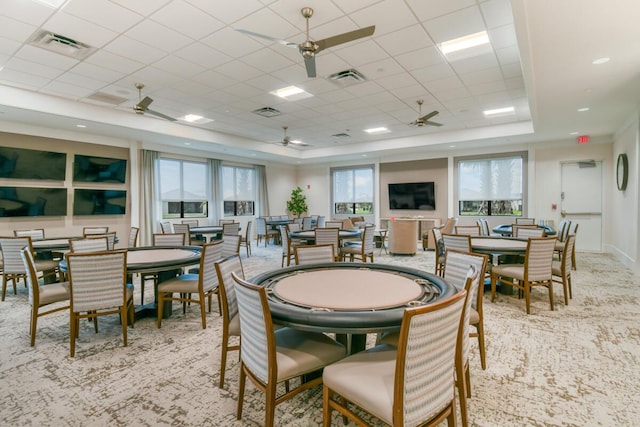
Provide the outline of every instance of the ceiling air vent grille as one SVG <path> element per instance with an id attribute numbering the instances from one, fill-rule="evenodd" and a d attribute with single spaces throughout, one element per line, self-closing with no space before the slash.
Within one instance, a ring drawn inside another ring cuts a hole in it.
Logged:
<path id="1" fill-rule="evenodd" d="M 366 81 L 366 77 L 358 71 L 354 69 L 350 69 L 342 71 L 333 74 L 328 77 L 333 82 L 341 86 L 349 86 Z"/>
<path id="2" fill-rule="evenodd" d="M 253 111 L 253 113 L 257 114 L 264 117 L 273 117 L 282 114 L 280 111 L 274 108 L 270 107 L 264 107 Z"/>
<path id="3" fill-rule="evenodd" d="M 331 135 L 332 137 L 337 139 L 339 138 L 343 138 L 350 137 L 350 135 L 346 133 L 339 133 Z"/>
<path id="4" fill-rule="evenodd" d="M 85 58 L 95 51 L 96 49 L 86 44 L 60 34 L 45 30 L 40 30 L 33 34 L 29 40 L 29 44 L 57 53 L 77 59 L 83 59 Z"/>

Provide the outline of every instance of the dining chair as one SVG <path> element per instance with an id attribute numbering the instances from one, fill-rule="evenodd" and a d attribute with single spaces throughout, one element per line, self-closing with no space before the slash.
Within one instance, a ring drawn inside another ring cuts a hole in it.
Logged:
<path id="1" fill-rule="evenodd" d="M 260 242 L 264 238 L 265 246 L 266 247 L 270 238 L 276 240 L 276 236 L 279 232 L 278 230 L 274 230 L 270 228 L 268 228 L 266 222 L 266 218 L 262 217 L 258 217 L 260 218 L 256 218 L 256 234 L 257 238 L 256 243 L 258 247 Z"/>
<path id="2" fill-rule="evenodd" d="M 341 229 L 342 227 L 343 222 L 341 221 L 337 221 L 332 220 L 328 221 L 325 221 L 325 227 L 323 228 L 336 228 Z"/>
<path id="3" fill-rule="evenodd" d="M 222 316 L 222 331 L 220 369 L 219 388 L 223 388 L 224 384 L 226 368 L 227 355 L 229 351 L 240 350 L 240 327 L 237 302 L 233 280 L 231 274 L 232 272 L 242 279 L 244 279 L 244 274 L 240 257 L 239 255 L 234 255 L 215 262 L 215 265 L 218 281 L 219 308 Z M 230 339 L 235 336 L 238 341 L 236 344 L 231 344 Z"/>
<path id="4" fill-rule="evenodd" d="M 309 217 L 303 217 L 302 220 L 302 229 L 305 230 L 312 230 L 313 228 L 312 221 L 312 217 L 308 216 Z"/>
<path id="5" fill-rule="evenodd" d="M 17 237 L 21 237 L 30 236 L 32 240 L 37 239 L 44 239 L 45 237 L 45 233 L 44 229 L 27 229 L 23 230 L 14 230 L 14 236 Z"/>
<path id="6" fill-rule="evenodd" d="M 29 302 L 31 306 L 30 327 L 30 344 L 33 348 L 35 344 L 38 318 L 42 316 L 60 311 L 69 309 L 69 299 L 70 299 L 68 282 L 61 282 L 43 285 L 40 285 L 37 277 L 34 258 L 32 253 L 26 248 L 21 249 L 21 257 L 25 267 L 27 284 L 29 295 Z M 53 308 L 46 311 L 40 311 L 40 309 L 53 304 Z"/>
<path id="7" fill-rule="evenodd" d="M 444 261 L 445 249 L 444 242 L 441 231 L 443 227 L 435 227 L 431 230 L 435 244 L 434 252 L 435 250 L 435 266 L 434 273 L 437 275 L 442 277 L 444 272 Z"/>
<path id="8" fill-rule="evenodd" d="M 568 299 L 572 297 L 572 284 L 571 273 L 572 269 L 571 264 L 575 242 L 575 235 L 570 234 L 565 241 L 560 261 L 552 261 L 552 278 L 554 282 L 562 284 L 563 288 L 565 305 L 568 305 Z"/>
<path id="9" fill-rule="evenodd" d="M 480 236 L 481 235 L 481 231 L 480 226 L 476 225 L 458 226 L 457 224 L 454 229 L 455 229 L 455 234 L 462 235 L 476 236 Z"/>
<path id="10" fill-rule="evenodd" d="M 546 230 L 544 228 L 540 228 L 534 225 L 534 226 L 525 225 L 525 226 L 514 224 L 516 225 L 512 225 L 512 236 L 518 238 L 541 237 L 545 237 Z"/>
<path id="11" fill-rule="evenodd" d="M 455 386 L 454 380 L 456 352 L 460 350 L 458 344 L 466 293 L 464 289 L 451 297 L 433 304 L 410 308 L 404 310 L 397 346 L 386 344 L 377 345 L 325 367 L 323 373 L 323 426 L 331 426 L 331 414 L 334 409 L 341 414 L 345 423 L 347 418 L 362 426 L 368 425 L 349 405 L 356 406 L 391 426 L 435 426 L 446 419 L 449 426 L 456 424 Z"/>
<path id="12" fill-rule="evenodd" d="M 185 246 L 187 241 L 186 234 L 182 233 L 163 233 L 165 234 L 154 233 L 152 237 L 152 246 Z"/>
<path id="13" fill-rule="evenodd" d="M 189 224 L 179 223 L 175 223 L 177 224 L 173 224 L 173 232 L 176 233 L 180 233 L 184 234 L 184 241 L 186 245 L 191 245 L 195 243 L 193 241 L 192 243 L 190 228 Z"/>
<path id="14" fill-rule="evenodd" d="M 331 244 L 326 244 L 322 245 L 298 245 L 293 247 L 295 263 L 297 265 L 301 265 L 317 263 L 329 263 L 335 261 L 335 257 L 334 246 Z"/>
<path id="15" fill-rule="evenodd" d="M 126 263 L 127 255 L 126 249 L 117 251 L 74 253 L 67 254 L 67 274 L 69 281 L 70 307 L 70 356 L 75 357 L 76 339 L 79 334 L 80 319 L 86 318 L 93 320 L 97 333 L 97 317 L 118 314 L 121 321 L 124 347 L 127 347 L 127 325 L 131 324 L 133 328 L 133 288 L 127 285 Z"/>
<path id="16" fill-rule="evenodd" d="M 139 233 L 139 229 L 138 227 L 134 227 L 132 226 L 129 233 L 127 245 L 128 248 L 133 248 L 137 247 L 137 240 Z"/>
<path id="17" fill-rule="evenodd" d="M 369 226 L 364 228 L 360 242 L 346 242 L 341 249 L 341 258 L 344 260 L 348 254 L 352 263 L 356 259 L 360 260 L 364 263 L 366 263 L 368 258 L 373 264 L 374 260 L 374 246 L 375 226 Z"/>
<path id="18" fill-rule="evenodd" d="M 237 414 L 237 419 L 242 419 L 242 414 L 246 377 L 265 395 L 266 401 L 264 426 L 270 427 L 274 425 L 275 406 L 280 403 L 293 397 L 303 391 L 321 384 L 322 376 L 316 376 L 300 382 L 297 387 L 285 389 L 284 393 L 277 395 L 277 384 L 317 371 L 345 357 L 347 352 L 344 346 L 323 333 L 304 331 L 287 327 L 274 330 L 265 287 L 251 284 L 232 272 L 232 277 L 234 281 L 240 319 L 241 353 Z"/>
<path id="19" fill-rule="evenodd" d="M 71 253 L 96 252 L 103 252 L 109 250 L 108 239 L 106 236 L 94 236 L 78 239 L 69 239 L 69 249 Z"/>
<path id="20" fill-rule="evenodd" d="M 483 310 L 484 288 L 483 278 L 488 267 L 489 256 L 483 254 L 464 252 L 453 249 L 449 249 L 445 256 L 445 265 L 444 278 L 460 289 L 466 281 L 468 270 L 468 266 L 473 265 L 480 277 L 479 282 L 483 283 L 471 295 L 470 325 L 475 327 L 475 331 L 469 333 L 469 337 L 477 337 L 482 369 L 486 370 L 486 353 L 484 337 L 484 327 Z"/>
<path id="21" fill-rule="evenodd" d="M 445 252 L 450 249 L 454 249 L 466 252 L 472 252 L 471 239 L 471 235 L 455 234 L 443 234 L 442 236 L 444 247 Z"/>
<path id="22" fill-rule="evenodd" d="M 535 220 L 534 218 L 530 218 L 516 217 L 515 220 L 515 224 L 520 225 L 536 225 Z"/>
<path id="23" fill-rule="evenodd" d="M 240 224 L 235 222 L 231 223 L 226 223 L 222 225 L 223 229 L 222 233 L 223 237 L 227 235 L 237 235 L 239 234 L 239 230 Z"/>
<path id="24" fill-rule="evenodd" d="M 195 219 L 185 219 L 181 220 L 182 225 L 183 224 L 187 224 L 191 227 L 195 227 L 199 226 L 199 220 Z"/>
<path id="25" fill-rule="evenodd" d="M 326 217 L 324 216 L 318 216 L 316 227 L 325 228 L 326 226 Z"/>
<path id="26" fill-rule="evenodd" d="M 162 234 L 163 233 L 167 234 L 169 233 L 173 233 L 172 223 L 168 221 L 160 222 Z"/>
<path id="27" fill-rule="evenodd" d="M 529 238 L 525 255 L 524 265 L 520 264 L 503 264 L 492 267 L 491 274 L 491 302 L 495 301 L 496 288 L 497 284 L 512 286 L 518 288 L 520 296 L 524 293 L 527 314 L 530 314 L 530 301 L 532 288 L 536 286 L 543 286 L 548 288 L 549 295 L 550 309 L 553 310 L 553 291 L 552 270 L 553 254 L 555 246 L 555 237 L 545 237 L 543 238 Z"/>
<path id="28" fill-rule="evenodd" d="M 219 219 L 218 221 L 218 225 L 221 226 L 223 226 L 225 224 L 231 224 L 235 222 L 235 220 L 233 219 Z"/>
<path id="29" fill-rule="evenodd" d="M 232 235 L 223 235 L 222 244 L 222 259 L 232 255 L 239 255 L 240 251 L 241 242 L 242 236 L 235 234 L 236 235 L 230 234 Z"/>
<path id="30" fill-rule="evenodd" d="M 105 237 L 107 240 L 107 250 L 114 250 L 115 248 L 116 232 L 106 232 L 108 233 L 103 233 L 89 234 L 84 237 L 87 238 L 94 238 Z"/>
<path id="31" fill-rule="evenodd" d="M 182 219 L 181 224 L 189 225 L 189 244 L 201 246 L 202 244 L 206 242 L 206 237 L 201 234 L 191 234 L 191 228 L 199 226 L 199 220 L 195 219 Z"/>
<path id="32" fill-rule="evenodd" d="M 315 242 L 316 245 L 329 244 L 334 244 L 334 252 L 336 261 L 339 261 L 341 258 L 341 251 L 339 233 L 339 228 L 334 228 L 327 227 L 323 228 L 314 228 Z"/>
<path id="33" fill-rule="evenodd" d="M 292 249 L 292 242 L 289 236 L 288 227 L 286 226 L 280 226 L 279 228 L 282 251 L 281 267 L 284 267 L 285 261 L 286 259 L 286 265 L 289 266 L 294 256 L 294 253 Z"/>
<path id="34" fill-rule="evenodd" d="M 246 248 L 246 251 L 247 257 L 251 257 L 251 249 L 252 227 L 252 222 L 250 219 L 247 223 L 244 237 L 243 235 L 240 242 L 240 246 Z"/>
<path id="35" fill-rule="evenodd" d="M 94 226 L 90 227 L 83 227 L 83 236 L 86 236 L 92 234 L 101 234 L 108 233 L 109 231 L 109 227 L 107 226 Z"/>
<path id="36" fill-rule="evenodd" d="M 2 275 L 3 279 L 2 286 L 2 295 L 1 300 L 5 301 L 7 283 L 11 280 L 13 287 L 14 295 L 17 295 L 17 283 L 21 278 L 26 283 L 27 274 L 20 251 L 24 248 L 28 248 L 29 252 L 33 253 L 33 249 L 30 235 L 22 237 L 0 237 L 0 249 L 2 252 L 3 262 Z M 35 260 L 35 270 L 41 273 L 39 278 L 43 278 L 47 280 L 54 280 L 60 273 L 58 261 L 54 260 Z"/>
<path id="37" fill-rule="evenodd" d="M 157 284 L 157 296 L 158 300 L 157 323 L 159 329 L 161 328 L 163 312 L 163 306 L 165 301 L 177 301 L 182 303 L 184 315 L 186 312 L 187 304 L 194 303 L 199 304 L 201 317 L 202 329 L 206 329 L 206 308 L 205 303 L 208 299 L 209 305 L 209 313 L 211 310 L 211 300 L 213 295 L 217 293 L 218 281 L 215 265 L 216 261 L 220 260 L 221 251 L 221 242 L 208 243 L 203 245 L 199 266 L 199 273 L 195 274 L 189 273 L 180 275 Z"/>

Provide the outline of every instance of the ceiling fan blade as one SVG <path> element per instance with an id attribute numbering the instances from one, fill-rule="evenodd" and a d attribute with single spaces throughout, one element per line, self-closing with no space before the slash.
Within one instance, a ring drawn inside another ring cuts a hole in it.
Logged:
<path id="1" fill-rule="evenodd" d="M 439 114 L 439 112 L 434 110 L 434 111 L 423 116 L 418 120 L 425 121 L 426 121 L 431 118 L 438 114 Z"/>
<path id="2" fill-rule="evenodd" d="M 431 121 L 429 121 L 425 120 L 424 123 L 425 125 L 436 126 L 443 126 L 443 124 Z"/>
<path id="3" fill-rule="evenodd" d="M 318 52 L 324 49 L 372 35 L 375 30 L 375 26 L 370 26 L 365 28 L 364 28 L 345 33 L 331 37 L 316 41 L 315 42 L 318 47 L 315 52 Z"/>
<path id="4" fill-rule="evenodd" d="M 265 39 L 276 42 L 285 46 L 290 47 L 297 48 L 299 44 L 283 40 L 277 39 L 269 36 L 242 29 L 235 29 L 235 31 L 251 36 L 252 36 Z"/>
<path id="5" fill-rule="evenodd" d="M 305 65 L 308 77 L 313 78 L 311 77 L 316 77 L 316 73 L 315 56 L 310 56 L 312 57 L 305 58 Z"/>
<path id="6" fill-rule="evenodd" d="M 145 112 L 156 116 L 170 121 L 176 121 L 178 120 L 174 118 L 166 115 L 159 112 L 148 109 L 146 109 Z"/>
<path id="7" fill-rule="evenodd" d="M 147 108 L 153 101 L 154 100 L 147 96 L 145 98 L 141 100 L 138 104 L 136 104 L 135 108 L 143 110 L 146 110 Z"/>

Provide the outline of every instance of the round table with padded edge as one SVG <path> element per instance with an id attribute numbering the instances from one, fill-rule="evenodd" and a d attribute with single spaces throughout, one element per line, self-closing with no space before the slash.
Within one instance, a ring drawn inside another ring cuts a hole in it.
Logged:
<path id="1" fill-rule="evenodd" d="M 504 236 L 512 236 L 512 224 L 502 224 L 493 228 L 492 231 L 497 234 Z M 553 236 L 557 234 L 557 231 L 551 227 L 547 225 L 538 225 L 536 227 L 545 229 L 546 236 Z"/>
<path id="2" fill-rule="evenodd" d="M 346 341 L 346 334 L 351 334 L 351 353 L 365 349 L 366 334 L 399 330 L 404 310 L 408 307 L 433 303 L 455 294 L 456 289 L 439 276 L 420 270 L 404 267 L 380 264 L 370 264 L 363 268 L 361 264 L 349 263 L 323 263 L 288 267 L 263 273 L 254 277 L 249 281 L 267 287 L 270 309 L 274 323 L 309 331 L 331 332 L 341 335 Z"/>

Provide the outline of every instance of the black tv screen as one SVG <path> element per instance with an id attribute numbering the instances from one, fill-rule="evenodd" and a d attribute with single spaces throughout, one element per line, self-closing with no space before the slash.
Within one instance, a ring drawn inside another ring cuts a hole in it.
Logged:
<path id="1" fill-rule="evenodd" d="M 22 187 L 0 187 L 0 217 L 42 216 L 65 216 L 67 212 L 67 188 L 44 188 Z"/>
<path id="2" fill-rule="evenodd" d="M 118 159 L 101 157 L 78 155 L 74 155 L 73 182 L 108 182 L 125 183 L 126 177 L 126 165 L 127 161 L 123 159 Z"/>
<path id="3" fill-rule="evenodd" d="M 418 183 L 398 183 L 388 184 L 389 198 L 389 208 L 392 210 L 435 210 L 435 187 L 434 182 L 420 182 Z"/>
<path id="4" fill-rule="evenodd" d="M 6 147 L 0 147 L 0 178 L 19 179 L 25 179 L 54 180 L 61 181 L 65 180 L 66 162 L 66 154 L 62 153 L 25 149 Z"/>
<path id="5" fill-rule="evenodd" d="M 125 214 L 126 202 L 126 190 L 109 190 L 87 189 L 76 189 L 74 192 L 73 215 L 120 215 Z"/>

